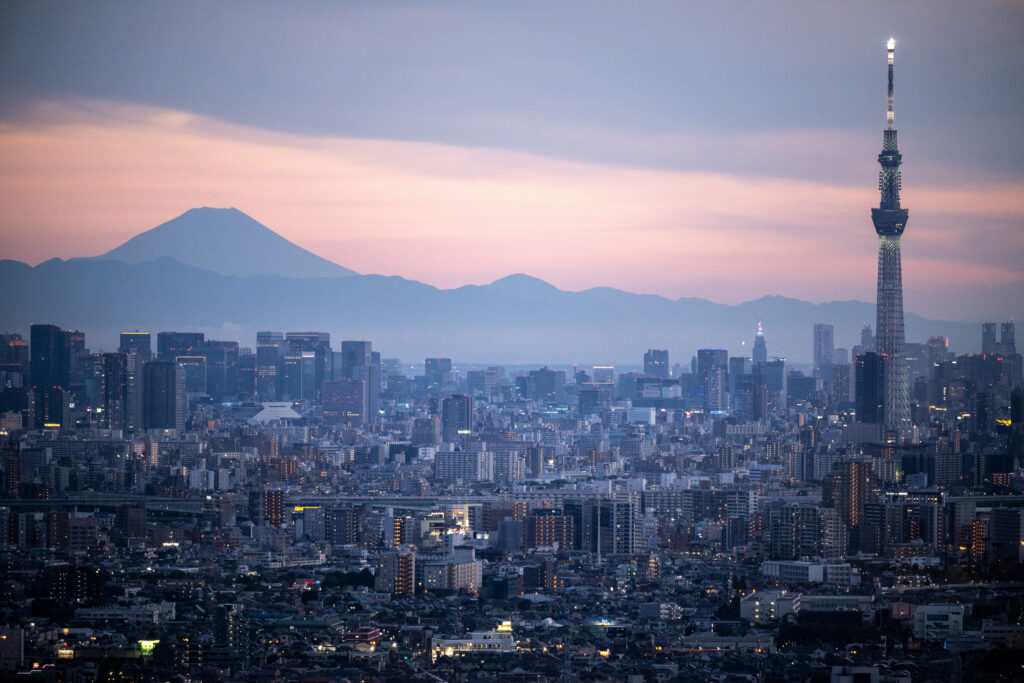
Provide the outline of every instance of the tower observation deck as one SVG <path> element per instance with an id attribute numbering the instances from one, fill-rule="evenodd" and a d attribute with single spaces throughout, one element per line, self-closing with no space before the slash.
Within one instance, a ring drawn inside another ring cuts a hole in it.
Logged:
<path id="1" fill-rule="evenodd" d="M 884 425 L 887 432 L 901 439 L 909 430 L 910 424 L 907 369 L 905 357 L 905 342 L 900 243 L 908 218 L 909 210 L 900 206 L 901 177 L 900 168 L 902 157 L 898 150 L 893 105 L 894 39 L 890 38 L 887 44 L 888 70 L 887 126 L 883 133 L 883 146 L 878 158 L 881 169 L 879 174 L 880 206 L 872 209 L 872 219 L 879 239 L 876 318 L 876 346 L 884 361 L 884 394 L 883 403 Z"/>

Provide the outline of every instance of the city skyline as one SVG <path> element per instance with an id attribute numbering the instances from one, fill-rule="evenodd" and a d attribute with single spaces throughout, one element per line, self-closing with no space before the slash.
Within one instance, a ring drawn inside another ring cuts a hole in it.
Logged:
<path id="1" fill-rule="evenodd" d="M 887 4 L 658 2 L 606 3 L 219 0 L 215 2 L 0 2 L 0 537 L 0 680 L 34 675 L 45 681 L 711 681 L 1008 681 L 1020 678 L 1024 633 L 1024 361 L 1015 333 L 1024 312 L 1024 3 L 908 0 Z"/>
<path id="2" fill-rule="evenodd" d="M 17 3 L 5 10 L 3 60 L 12 66 L 0 80 L 5 217 L 0 222 L 0 243 L 5 256 L 35 264 L 51 257 L 93 256 L 195 205 L 237 206 L 305 248 L 359 272 L 401 275 L 443 287 L 485 283 L 521 271 L 572 291 L 598 286 L 736 304 L 772 293 L 815 301 L 872 299 L 874 242 L 867 228 L 879 112 L 877 46 L 891 34 L 907 44 L 901 52 L 901 110 L 911 182 L 905 194 L 918 226 L 903 247 L 906 310 L 933 318 L 978 321 L 1018 316 L 1024 253 L 1019 227 L 1024 211 L 1019 154 L 1019 91 L 1004 84 L 1019 81 L 1022 59 L 1012 26 L 1020 26 L 1021 9 L 997 2 L 968 10 L 946 3 L 920 18 L 911 2 L 886 15 L 816 7 L 808 18 L 815 31 L 763 15 L 763 34 L 717 32 L 729 16 L 697 5 L 691 18 L 663 8 L 621 16 L 606 8 L 587 17 L 561 50 L 542 40 L 577 19 L 563 8 L 496 9 L 324 6 L 285 17 L 266 5 L 235 16 L 238 36 L 262 28 L 270 40 L 265 54 L 226 30 L 227 13 L 191 14 L 166 6 L 117 13 L 100 9 L 45 13 Z M 427 26 L 463 29 L 450 43 L 414 26 L 431 18 Z M 512 50 L 504 57 L 481 49 L 488 39 Z M 39 46 L 55 39 L 65 48 L 44 55 Z M 338 30 L 337 40 L 328 42 L 318 22 Z M 391 41 L 372 29 L 392 26 Z M 750 70 L 761 53 L 774 58 Z"/>

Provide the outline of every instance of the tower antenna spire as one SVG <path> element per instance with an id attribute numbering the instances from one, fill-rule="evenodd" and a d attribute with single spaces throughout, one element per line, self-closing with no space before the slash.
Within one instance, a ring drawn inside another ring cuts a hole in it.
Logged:
<path id="1" fill-rule="evenodd" d="M 887 107 L 887 128 L 891 131 L 894 127 L 894 56 L 895 40 L 891 36 L 887 43 L 888 67 L 888 84 Z"/>

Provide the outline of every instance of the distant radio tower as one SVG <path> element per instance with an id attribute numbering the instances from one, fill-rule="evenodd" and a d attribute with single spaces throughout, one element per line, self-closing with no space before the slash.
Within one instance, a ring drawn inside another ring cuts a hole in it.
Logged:
<path id="1" fill-rule="evenodd" d="M 893 95 L 894 39 L 890 38 L 887 44 L 888 64 L 888 92 L 887 125 L 883 135 L 883 148 L 878 158 L 881 168 L 879 176 L 880 206 L 872 209 L 872 218 L 879 240 L 876 323 L 876 349 L 884 358 L 884 422 L 887 432 L 900 438 L 908 432 L 910 424 L 907 370 L 904 351 L 905 341 L 900 244 L 909 214 L 908 210 L 900 206 L 901 175 L 899 170 L 902 158 L 897 146 L 897 132 L 894 126 Z"/>

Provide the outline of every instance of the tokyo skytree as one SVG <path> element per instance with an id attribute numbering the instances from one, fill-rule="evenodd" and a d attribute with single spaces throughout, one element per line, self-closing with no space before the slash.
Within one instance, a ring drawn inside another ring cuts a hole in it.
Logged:
<path id="1" fill-rule="evenodd" d="M 900 439 L 910 428 L 907 367 L 905 357 L 905 342 L 900 243 L 910 211 L 900 206 L 901 177 L 900 168 L 902 157 L 897 148 L 897 132 L 894 125 L 893 96 L 894 39 L 890 38 L 887 44 L 888 62 L 888 96 L 887 125 L 883 135 L 883 147 L 878 159 L 880 165 L 879 186 L 881 197 L 879 208 L 872 208 L 872 218 L 879 241 L 876 316 L 876 349 L 884 358 L 884 396 L 883 401 L 884 423 L 886 431 Z"/>

